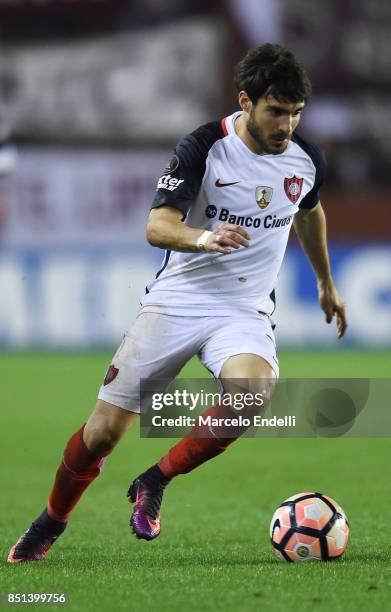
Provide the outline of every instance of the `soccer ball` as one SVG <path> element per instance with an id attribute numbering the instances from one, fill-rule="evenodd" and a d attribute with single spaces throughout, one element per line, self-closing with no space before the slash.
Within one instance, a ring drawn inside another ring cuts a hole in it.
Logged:
<path id="1" fill-rule="evenodd" d="M 333 499 L 320 493 L 308 492 L 294 495 L 285 500 L 277 509 L 272 518 L 270 528 L 270 538 L 276 554 L 281 559 L 290 562 L 297 562 L 317 560 L 331 560 L 340 557 L 344 552 L 347 546 L 349 535 L 349 523 L 343 510 Z"/>

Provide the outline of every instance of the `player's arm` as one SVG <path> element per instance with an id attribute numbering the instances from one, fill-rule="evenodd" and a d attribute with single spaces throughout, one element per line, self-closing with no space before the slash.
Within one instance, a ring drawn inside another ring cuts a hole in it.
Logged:
<path id="1" fill-rule="evenodd" d="M 168 206 L 162 206 L 151 210 L 148 221 L 146 234 L 148 242 L 152 245 L 170 250 L 186 252 L 198 252 L 203 250 L 209 252 L 227 254 L 241 246 L 249 247 L 249 235 L 241 226 L 223 223 L 211 232 L 189 226 L 182 222 L 183 214 L 181 210 Z"/>
<path id="2" fill-rule="evenodd" d="M 294 220 L 294 227 L 300 243 L 310 262 L 314 271 L 317 281 L 319 300 L 320 305 L 326 316 L 326 322 L 330 324 L 334 316 L 336 316 L 337 322 L 338 338 L 342 338 L 346 331 L 347 326 L 344 303 L 338 293 L 332 276 L 327 245 L 326 218 L 321 204 L 320 201 L 312 208 L 300 208 L 296 214 Z"/>
<path id="3" fill-rule="evenodd" d="M 206 168 L 206 161 L 209 151 L 215 142 L 224 135 L 220 122 L 213 122 L 201 127 L 183 138 L 177 145 L 173 156 L 163 174 L 159 179 L 147 226 L 147 239 L 151 245 L 170 250 L 186 252 L 205 251 L 215 253 L 228 254 L 234 249 L 248 246 L 249 234 L 245 229 L 239 226 L 225 223 L 210 231 L 200 228 L 191 227 L 183 222 L 190 209 L 194 204 L 200 191 Z"/>

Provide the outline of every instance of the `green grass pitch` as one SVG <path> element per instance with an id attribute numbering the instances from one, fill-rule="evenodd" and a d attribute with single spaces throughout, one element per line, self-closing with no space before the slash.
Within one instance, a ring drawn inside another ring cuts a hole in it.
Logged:
<path id="1" fill-rule="evenodd" d="M 391 528 L 390 443 L 388 439 L 245 439 L 234 444 L 225 454 L 188 475 L 176 478 L 168 487 L 163 505 L 161 537 L 151 543 L 135 540 L 128 526 L 130 510 L 125 494 L 130 480 L 159 458 L 172 442 L 168 440 L 140 440 L 137 427 L 124 438 L 106 465 L 101 477 L 92 485 L 76 509 L 67 530 L 43 563 L 10 566 L 5 561 L 9 547 L 43 508 L 67 438 L 84 422 L 94 404 L 97 388 L 111 357 L 107 354 L 4 354 L 0 354 L 1 390 L 1 539 L 0 592 L 65 592 L 70 598 L 64 609 L 86 611 L 93 610 L 220 611 L 293 610 L 388 610 L 391 592 Z M 351 525 L 351 541 L 344 559 L 333 563 L 285 564 L 273 556 L 268 537 L 269 520 L 277 504 L 293 493 L 315 489 L 333 496 L 346 511 Z M 390 377 L 391 361 L 389 353 L 337 352 L 284 352 L 280 356 L 283 377 Z M 185 376 L 206 376 L 195 360 L 185 368 Z"/>

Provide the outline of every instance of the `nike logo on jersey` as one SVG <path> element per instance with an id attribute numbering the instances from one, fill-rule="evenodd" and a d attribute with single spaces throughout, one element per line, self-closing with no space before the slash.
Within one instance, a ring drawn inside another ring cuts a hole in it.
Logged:
<path id="1" fill-rule="evenodd" d="M 220 179 L 217 179 L 215 183 L 215 186 L 218 187 L 224 187 L 234 185 L 240 183 L 241 181 L 230 182 L 226 183 L 222 183 L 221 184 Z"/>

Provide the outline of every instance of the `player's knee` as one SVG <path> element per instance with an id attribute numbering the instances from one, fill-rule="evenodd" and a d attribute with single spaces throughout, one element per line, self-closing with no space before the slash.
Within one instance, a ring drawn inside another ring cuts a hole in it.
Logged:
<path id="1" fill-rule="evenodd" d="M 224 393 L 232 398 L 232 407 L 236 410 L 244 410 L 250 408 L 254 409 L 264 407 L 270 400 L 276 388 L 277 378 L 242 378 L 225 379 L 221 382 L 223 383 Z"/>
<path id="2" fill-rule="evenodd" d="M 101 426 L 86 426 L 83 435 L 84 442 L 89 450 L 94 453 L 104 453 L 114 449 L 120 438 L 119 434 L 107 427 Z"/>

